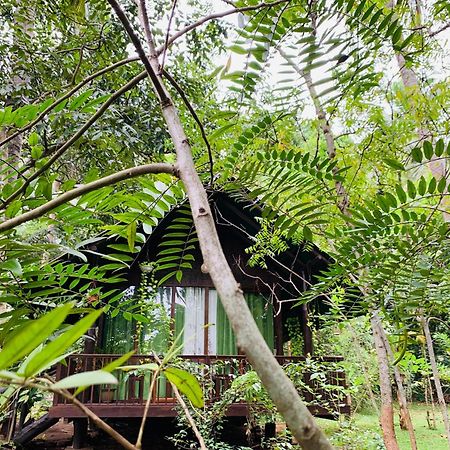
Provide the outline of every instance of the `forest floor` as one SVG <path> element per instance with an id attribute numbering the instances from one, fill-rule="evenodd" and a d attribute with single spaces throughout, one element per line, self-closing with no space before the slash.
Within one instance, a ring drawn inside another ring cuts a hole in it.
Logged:
<path id="1" fill-rule="evenodd" d="M 343 422 L 340 427 L 338 422 L 323 419 L 319 419 L 319 423 L 322 429 L 332 438 L 337 449 L 348 448 L 358 450 L 376 450 L 383 449 L 377 414 L 370 411 L 355 413 L 350 424 Z M 418 450 L 448 450 L 444 429 L 439 410 L 435 410 L 437 430 L 429 430 L 427 422 L 427 406 L 422 404 L 414 404 L 411 409 L 411 413 L 417 440 Z M 71 424 L 59 423 L 27 446 L 27 450 L 65 450 L 71 443 L 71 438 L 73 430 Z M 157 421 L 150 428 L 144 442 L 148 445 L 144 445 L 145 449 L 152 450 L 167 450 L 175 448 L 166 440 L 164 435 L 173 433 L 173 429 L 169 422 Z M 117 450 L 121 449 L 107 437 L 100 435 L 90 439 L 89 447 L 96 450 Z M 410 449 L 408 433 L 399 427 L 397 413 L 396 422 L 396 431 L 399 444 L 401 450 L 406 450 Z M 127 430 L 121 429 L 120 432 L 133 432 L 132 427 L 127 426 Z M 245 445 L 245 442 L 239 442 L 240 445 Z M 235 436 L 242 434 L 238 432 Z M 345 444 L 350 444 L 346 448 Z M 0 448 L 4 448 L 1 444 Z"/>
<path id="2" fill-rule="evenodd" d="M 448 447 L 444 427 L 439 409 L 435 408 L 436 426 L 436 430 L 430 430 L 427 421 L 427 408 L 425 404 L 414 403 L 411 408 L 411 414 L 416 436 L 418 449 L 421 450 L 448 450 Z M 339 432 L 339 423 L 321 419 L 319 419 L 320 425 L 330 437 L 339 434 L 344 434 L 343 439 L 346 433 L 353 441 L 356 433 L 361 438 L 361 442 L 366 439 L 363 437 L 369 438 L 369 434 L 381 436 L 377 414 L 374 412 L 366 411 L 355 414 L 349 427 L 349 431 L 345 433 Z M 400 429 L 397 408 L 396 421 L 396 433 L 399 445 L 401 450 L 406 450 L 410 449 L 409 438 L 408 431 Z M 374 446 L 361 447 L 359 450 L 376 450 L 378 447 Z"/>

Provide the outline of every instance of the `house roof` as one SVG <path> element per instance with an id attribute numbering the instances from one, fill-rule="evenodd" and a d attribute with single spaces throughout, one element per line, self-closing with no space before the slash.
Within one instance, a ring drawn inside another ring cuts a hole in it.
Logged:
<path id="1" fill-rule="evenodd" d="M 268 291 L 276 285 L 279 295 L 284 298 L 289 297 L 297 298 L 300 291 L 307 289 L 309 283 L 313 282 L 316 275 L 326 268 L 331 258 L 312 244 L 306 245 L 289 242 L 286 250 L 279 254 L 264 257 L 266 268 L 249 265 L 251 255 L 245 250 L 255 244 L 255 237 L 261 229 L 261 207 L 256 203 L 249 200 L 243 193 L 208 190 L 208 197 L 217 228 L 218 234 L 226 256 L 234 275 L 243 288 L 249 290 Z M 175 284 L 201 286 L 212 285 L 209 275 L 201 272 L 202 256 L 197 242 L 187 245 L 179 244 L 183 239 L 177 236 L 183 234 L 173 225 L 186 223 L 186 204 L 181 204 L 165 216 L 147 239 L 140 253 L 131 266 L 131 273 L 139 272 L 138 267 L 141 263 L 156 262 L 169 253 L 170 242 L 179 249 L 190 247 L 188 251 L 193 256 L 189 260 L 192 268 L 184 268 L 181 282 L 172 277 L 166 284 Z M 174 268 L 168 267 L 158 271 L 159 278 L 169 274 Z M 192 238 L 192 233 L 186 233 L 186 239 Z M 174 231 L 177 237 L 173 237 Z"/>

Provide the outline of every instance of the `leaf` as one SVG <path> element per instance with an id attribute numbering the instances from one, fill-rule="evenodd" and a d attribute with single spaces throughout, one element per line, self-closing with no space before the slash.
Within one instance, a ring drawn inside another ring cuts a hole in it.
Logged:
<path id="1" fill-rule="evenodd" d="M 412 149 L 411 154 L 412 159 L 417 162 L 420 163 L 422 162 L 423 156 L 422 152 L 420 148 L 421 147 L 416 147 Z"/>
<path id="2" fill-rule="evenodd" d="M 98 385 L 101 384 L 118 384 L 118 380 L 115 376 L 108 372 L 103 370 L 97 370 L 93 371 L 89 371 L 72 375 L 61 380 L 52 385 L 52 388 L 60 390 L 61 389 L 65 389 L 76 388 L 84 386 Z"/>
<path id="3" fill-rule="evenodd" d="M 395 187 L 396 192 L 399 199 L 401 203 L 405 203 L 407 198 L 406 194 L 401 185 L 397 184 Z"/>
<path id="4" fill-rule="evenodd" d="M 88 89 L 77 97 L 71 102 L 69 106 L 69 110 L 72 111 L 76 109 L 84 103 L 87 99 L 94 92 L 93 89 Z"/>
<path id="5" fill-rule="evenodd" d="M 60 248 L 66 253 L 75 256 L 79 258 L 84 262 L 88 262 L 87 257 L 81 252 L 75 249 L 61 245 L 61 246 L 58 247 Z"/>
<path id="6" fill-rule="evenodd" d="M 390 158 L 386 158 L 382 160 L 387 164 L 387 165 L 396 170 L 404 171 L 405 169 L 404 165 L 400 162 L 397 160 Z"/>
<path id="7" fill-rule="evenodd" d="M 183 274 L 184 273 L 180 270 L 179 270 L 175 273 L 175 277 L 178 282 L 181 282 Z"/>
<path id="8" fill-rule="evenodd" d="M 29 135 L 28 140 L 28 144 L 32 147 L 37 145 L 39 141 L 39 137 L 37 133 L 35 132 L 33 132 Z"/>
<path id="9" fill-rule="evenodd" d="M 418 191 L 419 195 L 423 196 L 425 193 L 427 188 L 427 184 L 425 179 L 422 175 L 421 177 L 418 186 Z"/>
<path id="10" fill-rule="evenodd" d="M 439 193 L 444 193 L 447 185 L 447 181 L 445 177 L 442 177 L 439 181 L 437 188 Z"/>
<path id="11" fill-rule="evenodd" d="M 52 341 L 45 345 L 41 352 L 40 352 L 32 359 L 27 364 L 24 375 L 27 377 L 37 374 L 42 368 L 48 365 L 48 363 L 54 360 L 60 356 L 84 334 L 95 322 L 99 316 L 103 313 L 103 309 L 96 310 L 84 317 L 62 334 Z"/>
<path id="12" fill-rule="evenodd" d="M 313 234 L 311 230 L 308 226 L 304 226 L 303 229 L 303 235 L 304 239 L 310 242 L 314 241 L 313 240 Z"/>
<path id="13" fill-rule="evenodd" d="M 126 371 L 137 370 L 148 370 L 155 371 L 159 368 L 158 364 L 154 363 L 148 363 L 144 364 L 136 365 L 131 365 L 121 366 L 117 368 L 119 369 L 126 372 Z"/>
<path id="14" fill-rule="evenodd" d="M 134 250 L 135 244 L 136 234 L 136 230 L 137 224 L 136 226 L 136 222 L 134 219 L 127 227 L 127 240 L 129 248 L 131 252 Z"/>
<path id="15" fill-rule="evenodd" d="M 417 191 L 416 193 L 416 188 L 414 184 L 411 180 L 408 180 L 407 182 L 407 186 L 408 196 L 412 199 L 414 199 L 416 197 Z"/>
<path id="16" fill-rule="evenodd" d="M 22 267 L 20 263 L 17 259 L 7 259 L 7 260 L 1 263 L 0 266 L 0 270 L 10 271 L 13 275 L 17 276 L 21 276 L 23 272 Z"/>
<path id="17" fill-rule="evenodd" d="M 428 188 L 428 192 L 429 194 L 433 194 L 435 192 L 437 183 L 435 178 L 433 176 L 430 180 Z"/>
<path id="18" fill-rule="evenodd" d="M 423 148 L 424 154 L 427 159 L 431 159 L 433 157 L 433 153 L 434 153 L 432 144 L 428 141 L 424 141 L 423 146 Z"/>
<path id="19" fill-rule="evenodd" d="M 0 370 L 0 379 L 6 379 L 18 382 L 23 382 L 24 380 L 25 379 L 17 374 L 17 373 L 9 371 L 4 370 Z"/>
<path id="20" fill-rule="evenodd" d="M 215 141 L 226 132 L 226 131 L 235 126 L 235 124 L 234 122 L 223 126 L 213 132 L 209 135 L 208 139 L 211 143 Z"/>
<path id="21" fill-rule="evenodd" d="M 9 340 L 0 353 L 0 370 L 10 366 L 32 351 L 57 329 L 62 323 L 72 308 L 72 303 L 67 303 L 46 314 L 39 319 L 35 320 L 21 328 L 19 332 Z"/>
<path id="22" fill-rule="evenodd" d="M 444 143 L 442 139 L 440 139 L 436 142 L 435 149 L 435 155 L 439 157 L 444 153 Z"/>
<path id="23" fill-rule="evenodd" d="M 203 393 L 197 379 L 193 375 L 186 371 L 178 368 L 168 367 L 170 368 L 165 369 L 164 373 L 168 380 L 176 386 L 179 390 L 181 392 L 187 396 L 187 397 L 195 407 L 200 408 L 204 407 L 204 402 Z"/>

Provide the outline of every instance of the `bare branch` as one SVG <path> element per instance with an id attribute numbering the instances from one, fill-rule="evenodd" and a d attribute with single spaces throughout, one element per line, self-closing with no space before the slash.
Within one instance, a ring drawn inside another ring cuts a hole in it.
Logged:
<path id="1" fill-rule="evenodd" d="M 167 29 L 164 46 L 162 57 L 161 64 L 160 72 L 163 72 L 168 46 L 168 41 L 169 41 L 171 25 L 173 20 L 177 3 L 177 0 L 172 0 L 173 2 L 169 19 Z"/>
<path id="2" fill-rule="evenodd" d="M 157 75 L 157 71 L 154 70 L 143 48 L 139 38 L 133 29 L 133 28 L 119 4 L 114 0 L 108 0 L 108 2 L 111 6 L 124 27 L 134 46 L 138 55 L 146 70 L 153 84 L 160 101 L 163 108 L 168 106 L 171 104 L 171 100 L 167 95 Z M 151 59 L 154 55 L 150 55 Z"/>
<path id="3" fill-rule="evenodd" d="M 154 372 L 152 376 L 151 382 L 147 399 L 144 409 L 144 411 L 141 422 L 136 443 L 135 445 L 137 450 L 141 450 L 142 446 L 142 440 L 146 421 L 152 398 L 155 385 L 160 373 L 161 365 L 158 365 L 158 368 Z"/>
<path id="4" fill-rule="evenodd" d="M 142 27 L 143 27 L 146 39 L 148 45 L 151 53 L 154 53 L 153 35 L 152 34 L 150 28 L 147 9 L 146 6 L 146 0 L 138 0 L 139 17 Z"/>
<path id="5" fill-rule="evenodd" d="M 430 37 L 433 37 L 439 34 L 449 28 L 450 28 L 450 22 L 449 22 L 445 24 L 445 25 L 438 29 L 434 31 L 430 31 L 429 34 Z"/>
<path id="6" fill-rule="evenodd" d="M 210 183 L 212 186 L 214 179 L 214 165 L 211 146 L 208 139 L 203 125 L 197 114 L 183 90 L 180 86 L 175 80 L 167 71 L 162 69 L 163 75 L 177 91 L 191 114 L 198 126 L 200 130 L 201 135 L 205 144 L 207 148 L 209 160 L 210 168 Z"/>
<path id="7" fill-rule="evenodd" d="M 185 415 L 200 445 L 200 450 L 208 450 L 206 446 L 203 438 L 199 431 L 193 418 L 184 400 L 181 396 L 177 387 L 174 383 L 170 382 L 173 391 L 179 403 L 182 408 Z"/>
<path id="8" fill-rule="evenodd" d="M 137 450 L 137 448 L 113 428 L 94 413 L 75 397 L 68 392 L 62 390 L 60 391 L 52 389 L 48 389 L 55 393 L 63 395 L 66 399 L 70 401 L 82 411 L 92 422 L 96 426 L 108 434 L 126 450 Z"/>
<path id="9" fill-rule="evenodd" d="M 120 171 L 71 190 L 30 211 L 24 213 L 20 215 L 5 221 L 0 224 L 0 232 L 6 231 L 26 222 L 40 217 L 61 205 L 82 195 L 106 186 L 112 185 L 125 180 L 152 173 L 154 174 L 163 173 L 176 174 L 176 169 L 174 165 L 163 163 L 150 164 L 138 166 Z"/>
<path id="10" fill-rule="evenodd" d="M 94 425 L 108 434 L 126 450 L 139 450 L 119 433 L 115 430 L 81 402 L 73 395 L 68 391 L 64 389 L 55 389 L 53 386 L 54 380 L 47 378 L 43 379 L 38 379 L 38 381 L 42 381 L 42 383 L 32 382 L 25 380 L 25 382 L 17 382 L 11 381 L 10 384 L 17 384 L 18 386 L 33 387 L 42 390 L 51 392 L 62 396 L 82 411 L 86 417 L 90 419 Z"/>
<path id="11" fill-rule="evenodd" d="M 290 3 L 291 0 L 279 0 L 272 2 L 263 2 L 256 5 L 230 9 L 230 10 L 212 14 L 199 19 L 199 20 L 187 26 L 170 37 L 165 45 L 161 46 L 155 51 L 159 54 L 163 52 L 165 47 L 169 47 L 174 41 L 178 39 L 185 34 L 209 21 L 216 19 L 222 18 L 236 13 L 243 12 L 252 11 L 265 8 L 269 8 L 285 3 Z"/>

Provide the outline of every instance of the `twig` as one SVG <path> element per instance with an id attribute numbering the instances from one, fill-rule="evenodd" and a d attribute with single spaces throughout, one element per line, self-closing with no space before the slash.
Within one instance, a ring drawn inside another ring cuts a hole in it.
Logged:
<path id="1" fill-rule="evenodd" d="M 11 381 L 10 384 L 16 384 L 20 386 L 37 388 L 38 389 L 51 392 L 55 394 L 60 395 L 71 402 L 75 406 L 81 410 L 96 426 L 107 433 L 123 447 L 128 450 L 138 450 L 135 446 L 105 422 L 68 391 L 63 389 L 55 389 L 52 385 L 54 381 L 48 378 L 40 378 L 39 380 L 47 384 L 27 381 L 23 382 L 17 382 Z"/>
<path id="2" fill-rule="evenodd" d="M 128 450 L 140 450 L 130 442 L 124 437 L 105 422 L 88 408 L 81 402 L 76 398 L 66 391 L 62 390 L 61 391 L 50 389 L 54 393 L 63 395 L 67 399 L 69 400 L 83 412 L 92 422 L 96 426 L 104 431 L 108 434 L 118 443 L 123 447 Z"/>
<path id="3" fill-rule="evenodd" d="M 177 91 L 200 129 L 201 135 L 204 141 L 207 148 L 209 160 L 210 168 L 210 183 L 212 186 L 214 179 L 214 165 L 211 146 L 208 140 L 204 127 L 195 110 L 183 90 L 173 77 L 165 70 L 161 70 L 163 75 Z"/>
<path id="4" fill-rule="evenodd" d="M 154 51 L 153 36 L 150 29 L 147 10 L 145 0 L 139 0 L 138 2 L 139 14 L 140 21 L 144 31 L 147 43 L 152 54 Z"/>
<path id="5" fill-rule="evenodd" d="M 74 85 L 76 83 L 76 79 L 79 71 L 80 70 L 83 59 L 83 56 L 84 48 L 82 45 L 79 50 L 79 60 L 72 76 L 72 79 L 70 84 Z"/>
<path id="6" fill-rule="evenodd" d="M 139 39 L 126 15 L 116 0 L 108 0 L 108 2 L 111 6 L 124 27 L 134 46 L 138 55 L 144 66 L 151 80 L 155 90 L 160 100 L 162 107 L 164 108 L 171 105 L 171 101 L 168 97 L 156 73 L 152 67 Z"/>
<path id="7" fill-rule="evenodd" d="M 162 73 L 164 69 L 165 60 L 167 52 L 171 26 L 174 16 L 177 3 L 177 0 L 172 0 L 173 2 L 169 19 L 166 34 L 165 40 L 162 57 L 161 64 L 160 72 Z"/>
<path id="8" fill-rule="evenodd" d="M 176 174 L 176 169 L 174 165 L 163 163 L 150 164 L 138 166 L 128 169 L 123 170 L 68 191 L 61 195 L 34 209 L 26 212 L 20 215 L 7 220 L 0 224 L 0 232 L 6 231 L 26 222 L 40 217 L 61 205 L 84 194 L 119 182 L 128 179 L 152 173 L 163 173 Z"/>
<path id="9" fill-rule="evenodd" d="M 449 28 L 450 28 L 450 21 L 440 28 L 434 31 L 430 31 L 429 34 L 430 37 L 433 37 Z"/>
<path id="10" fill-rule="evenodd" d="M 208 450 L 204 442 L 204 440 L 198 429 L 194 420 L 184 400 L 179 393 L 178 389 L 174 383 L 170 382 L 174 393 L 191 427 L 196 437 L 199 442 L 201 450 Z"/>
<path id="11" fill-rule="evenodd" d="M 137 439 L 135 446 L 137 450 L 141 450 L 142 444 L 142 440 L 145 427 L 146 420 L 151 402 L 154 388 L 161 369 L 159 364 L 157 370 L 154 371 L 149 389 L 147 400 L 145 406 L 143 415 Z"/>
<path id="12" fill-rule="evenodd" d="M 10 195 L 6 200 L 2 202 L 1 207 L 4 208 L 22 193 L 23 193 L 31 182 L 32 181 L 37 178 L 49 168 L 58 159 L 82 136 L 87 129 L 100 118 L 113 102 L 126 92 L 131 89 L 141 81 L 147 77 L 147 73 L 144 71 L 138 75 L 109 97 L 89 120 L 67 141 L 51 156 L 45 164 L 44 164 L 25 181 L 23 185 Z"/>
<path id="13" fill-rule="evenodd" d="M 273 2 L 263 2 L 253 6 L 249 6 L 238 8 L 233 8 L 233 9 L 205 16 L 196 21 L 179 31 L 169 38 L 166 44 L 156 49 L 157 54 L 163 52 L 165 47 L 169 47 L 173 42 L 188 32 L 200 26 L 209 21 L 225 17 L 229 15 L 235 14 L 240 12 L 244 12 L 256 10 L 264 8 L 270 8 L 278 5 L 284 3 L 288 3 L 292 0 L 278 0 Z"/>

